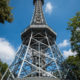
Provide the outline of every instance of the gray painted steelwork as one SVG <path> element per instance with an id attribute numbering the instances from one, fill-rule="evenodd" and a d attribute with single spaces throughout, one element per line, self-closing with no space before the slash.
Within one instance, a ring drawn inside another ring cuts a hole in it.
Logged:
<path id="1" fill-rule="evenodd" d="M 56 44 L 56 33 L 47 25 L 45 20 L 44 17 L 42 9 L 43 1 L 45 0 L 34 0 L 35 9 L 34 11 L 34 15 L 31 22 L 30 26 L 25 29 L 21 34 L 22 43 L 16 54 L 15 58 L 13 62 L 6 71 L 1 80 L 5 80 L 4 79 L 6 75 L 6 74 L 10 74 L 9 75 L 7 79 L 8 80 L 60 80 L 64 79 L 62 80 L 67 80 L 66 78 L 69 71 L 69 66 L 62 65 L 62 64 L 64 60 L 64 58 L 59 49 L 57 45 Z"/>
<path id="2" fill-rule="evenodd" d="M 47 23 L 45 22 L 47 21 L 45 21 L 42 9 L 42 4 L 44 3 L 41 3 L 45 0 L 34 0 L 35 4 L 34 16 L 33 16 L 31 24 L 41 25 L 42 23 L 42 25 Z"/>

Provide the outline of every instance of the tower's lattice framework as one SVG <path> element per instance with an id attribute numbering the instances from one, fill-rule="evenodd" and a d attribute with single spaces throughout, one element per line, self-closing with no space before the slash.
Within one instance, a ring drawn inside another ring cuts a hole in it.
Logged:
<path id="1" fill-rule="evenodd" d="M 18 51 L 17 52 L 17 53 L 13 62 L 9 67 L 5 73 L 2 78 L 2 80 L 5 78 L 6 73 L 10 74 L 9 75 L 7 80 L 16 80 L 16 78 L 23 79 L 21 78 L 27 77 L 25 78 L 30 77 L 50 77 L 55 79 L 53 80 L 58 80 L 57 78 L 61 79 L 65 79 L 66 80 L 67 75 L 68 71 L 68 69 L 67 71 L 68 66 L 61 67 L 62 65 L 62 61 L 63 63 L 64 59 L 56 44 L 56 34 L 46 23 L 43 13 L 42 8 L 43 3 L 44 5 L 44 0 L 33 0 L 33 2 L 35 6 L 34 15 L 32 19 L 32 21 L 29 27 L 25 29 L 23 33 L 21 35 L 22 43 Z"/>

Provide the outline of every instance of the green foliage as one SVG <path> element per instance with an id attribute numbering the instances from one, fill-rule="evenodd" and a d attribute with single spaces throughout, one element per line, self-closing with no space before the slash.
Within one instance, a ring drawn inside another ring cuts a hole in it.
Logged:
<path id="1" fill-rule="evenodd" d="M 69 58 L 68 56 L 68 60 L 67 58 L 65 62 L 68 66 L 69 64 L 70 69 L 71 67 L 72 75 L 73 75 L 79 80 L 80 80 L 80 57 L 79 56 L 73 57 L 75 56 L 70 56 Z M 68 75 L 71 75 L 71 72 L 69 72 Z M 73 80 L 75 80 L 74 78 Z"/>
<path id="2" fill-rule="evenodd" d="M 70 71 L 68 74 L 68 77 L 72 76 L 71 77 L 71 79 L 69 78 L 71 80 L 77 80 L 74 78 L 74 75 L 77 79 L 78 80 L 80 80 L 80 12 L 78 12 L 75 14 L 77 15 L 70 19 L 70 21 L 68 22 L 68 26 L 67 30 L 70 30 L 71 34 L 70 43 L 71 41 L 71 48 L 73 52 L 76 51 L 78 53 L 75 57 L 73 56 L 68 57 L 64 62 L 63 64 L 66 66 L 69 65 Z M 72 75 L 73 73 L 73 76 Z"/>
<path id="3" fill-rule="evenodd" d="M 0 80 L 1 80 L 2 76 L 1 71 L 0 74 Z"/>
<path id="4" fill-rule="evenodd" d="M 72 51 L 76 51 L 80 57 L 80 12 L 78 12 L 75 14 L 77 15 L 70 19 L 70 21 L 68 23 L 68 28 L 66 29 L 70 30 L 71 34 L 71 40 L 70 38 Z"/>
<path id="5" fill-rule="evenodd" d="M 13 15 L 11 13 L 12 8 L 9 6 L 9 0 L 0 0 L 0 23 L 5 23 L 5 21 L 12 22 L 13 20 Z"/>
<path id="6" fill-rule="evenodd" d="M 2 75 L 4 74 L 8 66 L 6 63 L 2 63 L 2 61 L 0 61 L 0 80 L 1 80 Z M 6 79 L 8 75 L 5 77 L 5 80 L 6 80 Z"/>

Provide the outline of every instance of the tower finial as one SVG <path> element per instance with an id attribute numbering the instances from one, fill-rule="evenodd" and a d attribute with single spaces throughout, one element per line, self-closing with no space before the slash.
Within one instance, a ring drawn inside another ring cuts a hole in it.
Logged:
<path id="1" fill-rule="evenodd" d="M 33 0 L 33 4 L 35 5 L 35 2 L 38 0 Z M 44 6 L 44 0 L 41 0 L 41 1 Z"/>

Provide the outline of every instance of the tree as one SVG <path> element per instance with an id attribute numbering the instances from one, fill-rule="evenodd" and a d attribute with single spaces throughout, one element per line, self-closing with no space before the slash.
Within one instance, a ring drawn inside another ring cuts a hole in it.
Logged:
<path id="1" fill-rule="evenodd" d="M 2 62 L 1 60 L 0 62 L 0 80 L 1 80 L 2 75 L 3 75 L 8 67 L 8 65 L 7 64 Z M 5 80 L 6 80 L 6 79 L 8 75 L 5 77 Z"/>
<path id="2" fill-rule="evenodd" d="M 67 76 L 69 79 L 69 76 L 73 77 L 69 80 L 73 79 L 71 80 L 75 80 L 74 75 L 76 78 L 77 76 L 77 80 L 80 80 L 80 12 L 78 12 L 75 14 L 77 15 L 70 19 L 70 21 L 68 23 L 68 28 L 66 29 L 70 30 L 71 34 L 70 43 L 71 41 L 71 48 L 73 52 L 77 52 L 78 54 L 75 56 L 71 56 L 66 59 L 63 64 L 66 66 L 67 65 L 69 65 L 70 71 L 69 73 L 68 71 L 68 76 Z M 71 72 L 72 72 L 74 76 L 72 76 L 70 75 L 72 75 Z"/>
<path id="3" fill-rule="evenodd" d="M 70 39 L 71 43 L 71 47 L 73 52 L 76 51 L 80 57 L 80 12 L 78 12 L 75 14 L 77 15 L 70 19 L 70 21 L 68 23 L 68 28 L 66 29 L 70 30 L 71 34 L 71 38 Z"/>
<path id="4" fill-rule="evenodd" d="M 0 80 L 1 80 L 2 76 L 1 72 L 0 75 Z"/>
<path id="5" fill-rule="evenodd" d="M 80 80 L 80 59 L 78 55 L 74 57 L 74 56 L 71 56 L 66 59 L 63 64 L 66 66 L 68 65 L 68 67 L 69 67 L 70 71 L 68 72 L 68 74 L 67 74 L 67 78 L 69 78 L 70 80 L 76 80 L 77 79 L 77 80 Z M 71 78 L 71 79 L 70 78 Z"/>
<path id="6" fill-rule="evenodd" d="M 9 0 L 0 0 L 0 23 L 5 23 L 5 21 L 12 22 L 13 20 L 13 16 L 11 12 L 12 8 L 12 7 L 9 6 Z"/>

